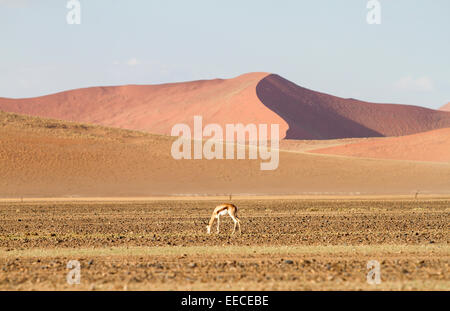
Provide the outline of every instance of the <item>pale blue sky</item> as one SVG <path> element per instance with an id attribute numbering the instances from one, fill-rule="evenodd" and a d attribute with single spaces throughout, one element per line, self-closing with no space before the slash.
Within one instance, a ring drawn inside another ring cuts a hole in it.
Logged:
<path id="1" fill-rule="evenodd" d="M 450 0 L 380 0 L 382 7 L 382 25 L 370 25 L 366 24 L 367 0 L 239 0 L 178 0 L 80 0 L 82 8 L 82 25 L 67 25 L 66 20 L 66 0 L 0 0 L 0 97 L 32 97 L 75 88 L 101 85 L 148 84 L 215 78 L 230 78 L 247 72 L 262 71 L 276 73 L 302 86 L 342 97 L 351 97 L 374 102 L 389 102 L 438 108 L 450 100 Z"/>

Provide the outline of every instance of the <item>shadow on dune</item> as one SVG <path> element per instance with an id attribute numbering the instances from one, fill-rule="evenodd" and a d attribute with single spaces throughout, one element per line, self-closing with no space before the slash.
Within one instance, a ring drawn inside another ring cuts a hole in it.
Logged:
<path id="1" fill-rule="evenodd" d="M 338 114 L 335 110 L 336 103 L 331 103 L 331 101 L 344 100 L 333 96 L 320 93 L 303 88 L 275 74 L 271 74 L 260 81 L 255 89 L 258 97 L 263 104 L 284 119 L 288 123 L 289 127 L 285 139 L 331 139 L 357 137 L 380 137 L 384 135 Z M 358 103 L 356 100 L 348 99 L 349 102 Z"/>

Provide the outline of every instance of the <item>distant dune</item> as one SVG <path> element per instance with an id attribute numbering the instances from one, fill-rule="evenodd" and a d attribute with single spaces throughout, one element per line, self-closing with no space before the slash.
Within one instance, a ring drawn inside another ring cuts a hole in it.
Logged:
<path id="1" fill-rule="evenodd" d="M 357 157 L 404 160 L 421 161 L 450 162 L 450 128 L 441 129 L 417 134 L 399 137 L 375 138 L 371 138 L 354 143 L 313 150 L 311 152 L 315 153 L 341 155 Z"/>
<path id="2" fill-rule="evenodd" d="M 439 109 L 442 111 L 450 111 L 450 102 L 448 103 Z"/>
<path id="3" fill-rule="evenodd" d="M 262 194 L 266 195 L 277 194 L 412 194 L 416 192 L 437 194 L 450 193 L 450 163 L 407 162 L 387 160 L 375 160 L 296 152 L 280 152 L 280 167 L 274 171 L 259 171 L 260 160 L 175 160 L 171 157 L 170 147 L 175 138 L 139 132 L 23 116 L 0 112 L 0 197 L 100 197 L 170 195 Z"/>
<path id="4" fill-rule="evenodd" d="M 172 126 L 178 123 L 186 123 L 192 125 L 194 115 L 202 115 L 205 123 L 216 123 L 222 125 L 229 123 L 280 124 L 280 138 L 297 139 L 327 139 L 365 137 L 398 136 L 412 134 L 441 128 L 450 127 L 450 113 L 413 106 L 386 104 L 376 104 L 332 96 L 303 88 L 277 75 L 264 73 L 249 73 L 230 80 L 220 79 L 157 85 L 135 85 L 111 87 L 96 87 L 74 90 L 41 97 L 25 99 L 10 99 L 0 98 L 0 110 L 29 115 L 129 129 L 145 131 L 158 134 L 170 134 Z"/>

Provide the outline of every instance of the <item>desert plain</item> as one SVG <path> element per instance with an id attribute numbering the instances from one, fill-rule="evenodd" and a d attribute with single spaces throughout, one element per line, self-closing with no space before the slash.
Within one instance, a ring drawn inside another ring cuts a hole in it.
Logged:
<path id="1" fill-rule="evenodd" d="M 0 290 L 450 290 L 450 230 L 450 112 L 403 105 L 377 104 L 336 97 L 302 88 L 276 75 L 254 73 L 227 80 L 221 79 L 164 85 L 87 88 L 31 99 L 0 99 Z M 181 122 L 189 123 L 194 115 L 203 115 L 206 121 L 223 125 L 227 123 L 280 123 L 279 167 L 272 171 L 260 171 L 260 160 L 175 160 L 169 153 L 175 138 L 168 135 L 173 124 Z M 231 235 L 232 221 L 223 217 L 220 234 L 206 234 L 206 225 L 215 206 L 226 201 L 237 204 L 243 233 Z M 72 259 L 80 262 L 80 284 L 69 284 L 66 278 L 71 269 L 66 266 Z M 380 264 L 381 283 L 367 283 L 368 262 L 373 260 Z"/>
<path id="2" fill-rule="evenodd" d="M 271 199 L 238 199 L 234 203 L 239 206 L 243 233 L 231 235 L 232 223 L 230 219 L 223 219 L 220 234 L 207 234 L 205 229 L 212 207 L 225 200 L 218 201 L 209 199 L 136 201 L 28 202 L 1 203 L 0 249 L 0 289 L 5 290 L 446 290 L 450 288 L 449 207 L 450 199 Z M 71 259 L 81 262 L 80 284 L 68 284 L 66 278 L 69 271 L 67 264 Z M 381 284 L 367 283 L 367 262 L 374 260 L 380 263 Z"/>

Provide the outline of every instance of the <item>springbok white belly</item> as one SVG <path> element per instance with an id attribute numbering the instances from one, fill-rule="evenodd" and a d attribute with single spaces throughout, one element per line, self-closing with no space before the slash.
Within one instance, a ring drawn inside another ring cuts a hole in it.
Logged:
<path id="1" fill-rule="evenodd" d="M 228 210 L 224 209 L 226 210 L 222 210 L 222 211 L 218 213 L 218 216 L 224 216 L 228 214 Z"/>

